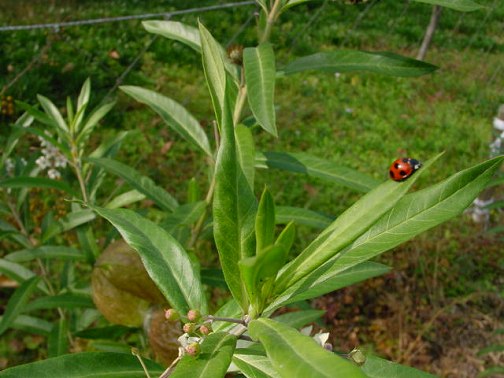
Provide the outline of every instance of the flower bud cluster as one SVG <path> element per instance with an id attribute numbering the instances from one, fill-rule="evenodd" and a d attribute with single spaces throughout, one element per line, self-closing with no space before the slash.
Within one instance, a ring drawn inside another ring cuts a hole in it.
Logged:
<path id="1" fill-rule="evenodd" d="M 165 318 L 169 321 L 176 321 L 180 320 L 184 321 L 183 328 L 184 333 L 178 340 L 182 347 L 183 353 L 193 356 L 197 356 L 200 352 L 200 344 L 205 336 L 209 335 L 212 331 L 211 321 L 206 320 L 203 318 L 198 310 L 190 310 L 185 317 L 181 316 L 175 309 L 167 309 L 165 312 Z"/>
<path id="2" fill-rule="evenodd" d="M 48 142 L 44 138 L 38 137 L 41 143 L 42 151 L 41 149 L 42 155 L 36 161 L 36 163 L 41 170 L 47 169 L 47 173 L 50 179 L 58 179 L 62 176 L 58 168 L 65 168 L 67 164 L 67 160 L 65 156 L 63 156 L 57 147 Z"/>

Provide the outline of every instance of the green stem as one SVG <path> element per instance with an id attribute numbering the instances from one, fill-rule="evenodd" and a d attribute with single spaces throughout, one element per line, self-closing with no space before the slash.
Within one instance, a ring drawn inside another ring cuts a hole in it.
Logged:
<path id="1" fill-rule="evenodd" d="M 275 1 L 268 15 L 264 32 L 263 33 L 260 40 L 260 44 L 268 41 L 270 37 L 273 25 L 279 15 L 281 0 L 275 0 Z"/>

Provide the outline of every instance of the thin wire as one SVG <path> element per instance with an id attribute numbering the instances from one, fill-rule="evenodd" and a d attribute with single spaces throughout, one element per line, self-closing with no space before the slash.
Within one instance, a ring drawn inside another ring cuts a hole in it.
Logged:
<path id="1" fill-rule="evenodd" d="M 243 32 L 257 14 L 257 12 L 256 10 L 252 12 L 248 18 L 241 26 L 237 31 L 230 39 L 227 43 L 226 46 L 231 46 L 229 45 L 233 44 L 240 34 L 244 33 Z"/>
<path id="2" fill-rule="evenodd" d="M 93 19 L 54 23 L 24 25 L 4 26 L 0 27 L 0 32 L 7 31 L 31 30 L 38 29 L 43 29 L 48 28 L 57 30 L 62 27 L 76 26 L 97 24 L 113 22 L 135 20 L 162 17 L 169 18 L 173 16 L 186 14 L 197 13 L 249 5 L 255 4 L 255 1 L 242 1 L 244 2 L 239 2 L 195 8 L 174 11 L 170 12 L 154 13 L 149 13 L 145 14 Z"/>

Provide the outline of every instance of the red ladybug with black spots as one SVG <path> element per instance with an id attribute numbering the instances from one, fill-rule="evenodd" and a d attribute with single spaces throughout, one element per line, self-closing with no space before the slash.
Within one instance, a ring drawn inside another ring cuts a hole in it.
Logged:
<path id="1" fill-rule="evenodd" d="M 389 170 L 389 174 L 391 178 L 395 181 L 404 181 L 412 175 L 419 169 L 422 167 L 422 163 L 415 159 L 409 158 L 399 158 L 392 163 Z"/>

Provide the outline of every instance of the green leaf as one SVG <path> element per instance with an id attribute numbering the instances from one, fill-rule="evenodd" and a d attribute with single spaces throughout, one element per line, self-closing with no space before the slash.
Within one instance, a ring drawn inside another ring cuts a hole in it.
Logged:
<path id="1" fill-rule="evenodd" d="M 207 29 L 199 22 L 199 28 L 202 52 L 203 66 L 207 84 L 209 89 L 217 121 L 220 126 L 224 106 L 226 87 L 226 74 L 220 46 Z"/>
<path id="2" fill-rule="evenodd" d="M 280 293 L 320 266 L 367 231 L 379 218 L 393 207 L 411 187 L 419 177 L 419 173 L 400 183 L 390 180 L 385 182 L 366 194 L 344 212 L 327 228 L 299 255 L 280 272 L 276 285 L 276 292 Z M 440 155 L 434 159 L 428 160 L 421 169 L 420 173 L 428 168 Z"/>
<path id="3" fill-rule="evenodd" d="M 283 6 L 281 11 L 283 12 L 288 9 L 294 6 L 308 2 L 313 0 L 288 0 Z"/>
<path id="4" fill-rule="evenodd" d="M 60 319 L 58 322 L 54 323 L 51 331 L 48 338 L 48 358 L 59 356 L 68 353 L 68 336 L 67 338 L 68 330 L 68 325 L 66 319 Z"/>
<path id="5" fill-rule="evenodd" d="M 409 77 L 421 76 L 435 71 L 437 67 L 428 63 L 388 52 L 374 52 L 343 50 L 335 51 L 323 52 L 299 58 L 287 64 L 283 71 L 287 75 L 305 71 L 322 71 L 334 73 L 337 72 L 341 73 L 359 71 L 371 72 L 390 76 Z"/>
<path id="6" fill-rule="evenodd" d="M 70 354 L 9 368 L 0 372 L 0 378 L 38 377 L 65 378 L 145 378 L 145 374 L 141 364 L 137 357 L 129 354 L 115 353 L 89 352 L 91 353 L 80 353 Z M 153 375 L 157 376 L 161 375 L 164 369 L 160 366 L 152 361 L 142 358 L 149 372 Z"/>
<path id="7" fill-rule="evenodd" d="M 504 375 L 504 367 L 500 366 L 494 366 L 486 368 L 484 371 L 483 371 L 478 374 L 478 378 L 489 377 L 499 377 L 500 375 Z"/>
<path id="8" fill-rule="evenodd" d="M 65 182 L 42 177 L 20 176 L 16 177 L 0 180 L 0 187 L 9 188 L 48 188 L 63 191 L 73 196 L 76 196 L 76 192 Z"/>
<path id="9" fill-rule="evenodd" d="M 5 260 L 6 259 L 0 259 L 0 272 L 9 278 L 21 284 L 37 276 L 30 270 L 19 264 Z M 43 281 L 40 281 L 36 287 L 44 293 L 48 295 L 48 291 L 47 287 Z"/>
<path id="10" fill-rule="evenodd" d="M 249 354 L 244 354 L 240 353 L 240 348 L 235 353 L 233 357 L 233 362 L 247 378 L 276 378 L 278 375 L 277 371 L 273 368 L 272 362 L 266 356 Z"/>
<path id="11" fill-rule="evenodd" d="M 272 302 L 264 313 L 271 313 L 276 309 L 287 304 L 317 297 L 339 289 L 345 287 L 352 285 L 370 278 L 384 274 L 390 271 L 390 267 L 385 265 L 373 262 L 364 262 L 343 271 L 341 269 L 332 259 L 294 284 L 290 286 Z"/>
<path id="12" fill-rule="evenodd" d="M 478 351 L 477 355 L 480 356 L 491 353 L 496 353 L 503 352 L 504 350 L 504 345 L 500 345 L 496 344 L 495 345 L 491 345 L 482 349 Z"/>
<path id="13" fill-rule="evenodd" d="M 41 278 L 36 276 L 27 280 L 21 284 L 10 298 L 5 309 L 5 311 L 0 322 L 0 335 L 2 335 L 11 325 L 16 318 L 22 311 L 29 298 L 37 286 Z"/>
<path id="14" fill-rule="evenodd" d="M 70 247 L 46 245 L 30 249 L 25 249 L 13 252 L 5 256 L 4 258 L 9 261 L 16 262 L 24 262 L 31 261 L 38 258 L 43 259 L 73 260 L 77 261 L 81 261 L 85 260 L 85 256 L 82 252 L 75 248 Z"/>
<path id="15" fill-rule="evenodd" d="M 256 255 L 262 254 L 264 249 L 272 245 L 274 241 L 275 227 L 275 207 L 273 198 L 266 186 L 259 202 L 255 223 L 256 243 Z"/>
<path id="16" fill-rule="evenodd" d="M 255 149 L 253 137 L 251 131 L 251 129 L 241 124 L 236 126 L 235 131 L 236 145 L 238 157 L 241 166 L 250 187 L 254 189 L 255 163 Z"/>
<path id="17" fill-rule="evenodd" d="M 201 275 L 202 283 L 209 286 L 214 287 L 219 287 L 224 289 L 229 290 L 223 274 L 221 269 L 203 268 L 201 270 Z"/>
<path id="18" fill-rule="evenodd" d="M 286 206 L 277 206 L 275 209 L 275 220 L 276 224 L 285 224 L 291 222 L 315 228 L 326 228 L 331 224 L 334 219 L 327 216 L 318 212 L 317 212 L 303 208 L 292 207 Z"/>
<path id="19" fill-rule="evenodd" d="M 81 294 L 67 293 L 63 294 L 38 298 L 35 300 L 27 304 L 22 312 L 29 312 L 42 309 L 67 308 L 69 309 L 76 308 L 94 308 L 95 306 L 93 301 L 90 296 Z"/>
<path id="20" fill-rule="evenodd" d="M 43 112 L 37 109 L 37 108 L 26 103 L 21 101 L 16 101 L 16 105 L 20 108 L 27 112 L 29 115 L 39 122 L 45 125 L 53 127 L 56 127 L 55 124 L 54 120 L 52 119 L 47 115 Z"/>
<path id="21" fill-rule="evenodd" d="M 188 255 L 181 245 L 171 236 L 156 224 L 132 211 L 124 209 L 117 209 L 93 208 L 97 213 L 112 223 L 128 244 L 138 252 L 149 275 L 172 306 L 182 313 L 186 313 L 189 309 L 199 309 L 202 313 L 206 313 L 206 299 L 201 284 L 199 272 L 195 270 Z"/>
<path id="22" fill-rule="evenodd" d="M 161 227 L 171 234 L 175 232 L 177 228 L 182 227 L 186 227 L 191 225 L 197 221 L 205 211 L 207 205 L 206 201 L 199 201 L 180 206 L 175 209 L 173 213 L 169 214 L 165 220 L 161 223 Z"/>
<path id="23" fill-rule="evenodd" d="M 237 150 L 230 106 L 228 99 L 226 99 L 221 128 L 221 143 L 216 160 L 215 177 L 216 184 L 213 205 L 213 226 L 215 242 L 217 247 L 222 268 L 228 285 L 234 297 L 245 311 L 248 307 L 240 276 L 238 263 L 241 259 L 255 255 L 254 225 L 257 202 L 237 157 Z"/>
<path id="24" fill-rule="evenodd" d="M 90 78 L 87 78 L 83 84 L 81 91 L 78 97 L 77 106 L 77 112 L 81 110 L 82 107 L 86 105 L 89 101 L 91 90 L 91 82 Z"/>
<path id="25" fill-rule="evenodd" d="M 266 350 L 268 356 L 279 377 L 284 377 L 288 378 L 297 377 L 307 377 L 319 378 L 326 377 L 330 378 L 338 376 L 347 378 L 362 377 L 366 377 L 357 366 L 333 353 L 326 350 L 315 342 L 312 338 L 303 335 L 293 328 L 281 323 L 265 318 L 260 319 L 249 322 L 249 332 L 252 338 L 260 341 Z"/>
<path id="26" fill-rule="evenodd" d="M 254 305 L 260 301 L 261 288 L 263 283 L 270 277 L 274 277 L 285 263 L 287 256 L 286 252 L 282 245 L 276 245 L 265 249 L 262 253 L 256 256 L 245 258 L 239 261 L 239 265 L 241 276 L 247 290 L 249 298 Z M 259 312 L 263 308 L 255 308 Z"/>
<path id="27" fill-rule="evenodd" d="M 245 48 L 243 52 L 243 58 L 244 70 L 247 87 L 247 95 L 250 108 L 257 121 L 261 126 L 265 130 L 276 137 L 277 133 L 275 116 L 274 99 L 275 79 L 276 73 L 274 52 L 270 43 L 260 44 L 257 48 Z"/>
<path id="28" fill-rule="evenodd" d="M 61 114 L 55 105 L 47 98 L 41 95 L 37 95 L 37 98 L 46 113 L 54 122 L 53 124 L 59 129 L 62 135 L 68 135 L 69 129 Z"/>
<path id="29" fill-rule="evenodd" d="M 368 378 L 434 378 L 436 376 L 413 368 L 395 363 L 370 355 L 368 355 L 364 364 L 361 368 Z"/>
<path id="30" fill-rule="evenodd" d="M 70 156 L 71 153 L 68 147 L 63 143 L 58 142 L 58 140 L 49 135 L 45 133 L 45 130 L 42 130 L 37 128 L 33 126 L 32 126 L 22 130 L 38 136 L 44 140 L 50 143 L 54 146 L 58 148 L 64 155 L 69 156 Z M 14 126 L 11 128 L 15 129 L 19 129 L 22 127 L 18 126 Z"/>
<path id="31" fill-rule="evenodd" d="M 214 316 L 224 318 L 240 318 L 243 314 L 242 310 L 240 306 L 237 301 L 233 298 L 232 298 L 222 306 L 215 312 Z M 235 325 L 231 325 L 227 322 L 217 321 L 213 321 L 213 327 L 214 331 L 218 331 L 230 328 Z"/>
<path id="32" fill-rule="evenodd" d="M 305 174 L 332 182 L 363 192 L 367 192 L 377 186 L 379 182 L 375 179 L 363 173 L 350 168 L 338 165 L 332 162 L 315 157 L 305 153 L 266 152 L 256 156 L 256 167 L 263 168 L 275 168 L 297 173 Z"/>
<path id="33" fill-rule="evenodd" d="M 222 378 L 226 373 L 235 349 L 236 343 L 236 336 L 223 332 L 215 332 L 206 337 L 201 345 L 201 352 L 197 358 L 185 355 L 177 365 L 174 371 L 170 376 L 172 378 L 185 378 L 189 377 L 194 378 Z"/>
<path id="34" fill-rule="evenodd" d="M 26 128 L 33 122 L 34 118 L 25 112 L 15 121 L 15 126 L 10 133 L 6 143 L 5 144 L 0 160 L 0 169 L 4 168 L 5 161 L 9 158 L 10 154 L 14 151 L 15 147 L 22 135 L 26 132 Z"/>
<path id="35" fill-rule="evenodd" d="M 10 328 L 44 336 L 48 336 L 53 326 L 53 324 L 45 320 L 38 318 L 30 316 L 24 315 L 18 315 L 11 324 Z M 0 323 L 2 318 L 0 317 Z"/>
<path id="36" fill-rule="evenodd" d="M 143 21 L 142 25 L 148 32 L 160 35 L 169 39 L 178 41 L 190 47 L 194 50 L 199 53 L 201 52 L 201 42 L 198 29 L 180 22 L 172 21 L 160 21 L 155 20 L 151 21 Z"/>
<path id="37" fill-rule="evenodd" d="M 109 172 L 119 176 L 129 183 L 134 188 L 145 195 L 156 203 L 161 209 L 172 212 L 178 205 L 177 201 L 167 192 L 162 188 L 156 185 L 152 179 L 142 175 L 134 169 L 124 164 L 109 158 L 88 158 L 89 161 L 104 169 Z"/>
<path id="38" fill-rule="evenodd" d="M 109 202 L 107 203 L 105 207 L 111 209 L 119 208 L 125 206 L 129 205 L 136 202 L 144 200 L 146 197 L 144 194 L 134 189 L 127 192 L 121 194 L 115 197 Z"/>
<path id="39" fill-rule="evenodd" d="M 455 174 L 443 181 L 430 187 L 405 196 L 391 209 L 386 213 L 365 233 L 353 242 L 330 262 L 333 272 L 341 271 L 360 263 L 388 250 L 439 224 L 444 222 L 461 213 L 478 195 L 502 164 L 504 157 L 497 157 Z"/>
<path id="40" fill-rule="evenodd" d="M 113 101 L 102 105 L 94 110 L 87 119 L 77 137 L 77 144 L 81 143 L 87 139 L 102 118 L 106 116 L 115 105 L 117 102 Z"/>
<path id="41" fill-rule="evenodd" d="M 286 226 L 282 231 L 279 236 L 275 242 L 276 247 L 277 246 L 281 246 L 284 250 L 287 257 L 291 249 L 294 242 L 295 236 L 295 226 L 294 222 L 289 222 Z"/>
<path id="42" fill-rule="evenodd" d="M 276 321 L 297 329 L 304 326 L 309 323 L 313 322 L 319 319 L 324 315 L 325 311 L 323 310 L 303 310 L 299 311 L 291 312 L 280 315 L 273 318 Z"/>
<path id="43" fill-rule="evenodd" d="M 72 212 L 63 217 L 58 220 L 51 223 L 43 233 L 42 238 L 42 242 L 44 242 L 63 232 L 65 232 L 91 221 L 95 219 L 95 215 L 92 210 L 86 209 Z"/>
<path id="44" fill-rule="evenodd" d="M 479 4 L 471 0 L 412 0 L 417 2 L 429 4 L 442 6 L 448 8 L 463 12 L 469 12 L 485 8 L 485 6 Z"/>
<path id="45" fill-rule="evenodd" d="M 181 105 L 175 101 L 154 91 L 148 90 L 140 87 L 130 86 L 121 86 L 120 89 L 138 101 L 147 105 L 153 110 L 160 115 L 167 124 L 187 141 L 204 152 L 209 156 L 213 155 L 206 135 L 197 119 L 193 116 Z"/>

